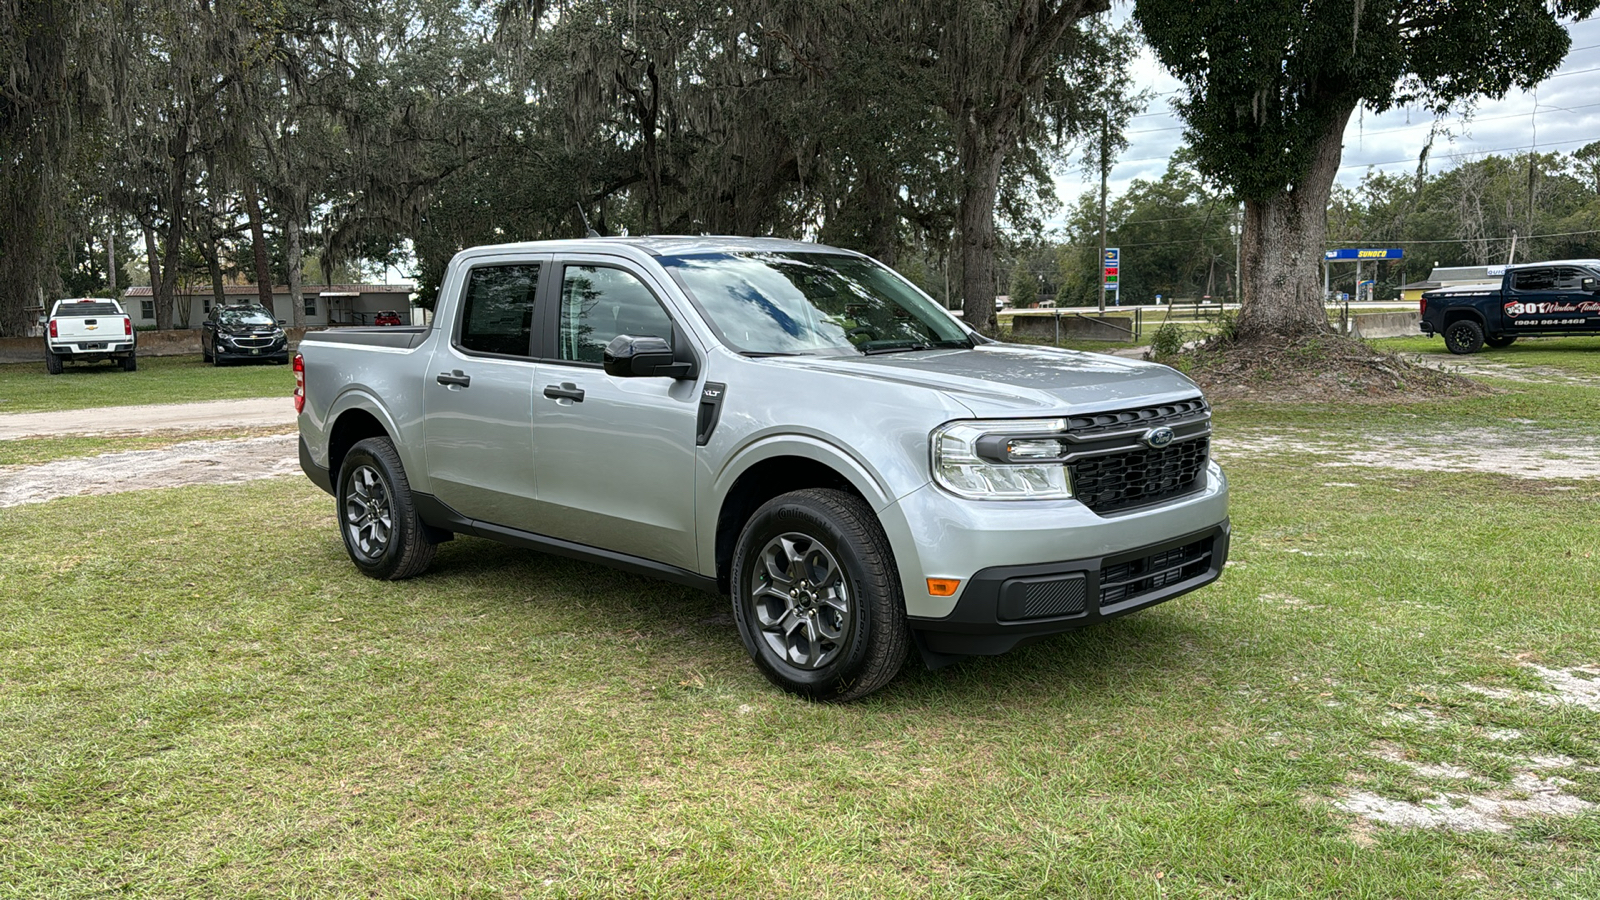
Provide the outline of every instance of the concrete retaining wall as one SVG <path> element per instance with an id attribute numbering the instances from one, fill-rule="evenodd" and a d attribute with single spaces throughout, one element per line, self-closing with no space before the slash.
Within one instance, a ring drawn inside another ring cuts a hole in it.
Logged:
<path id="1" fill-rule="evenodd" d="M 1350 327 L 1354 336 L 1368 339 L 1420 335 L 1420 313 L 1415 311 L 1354 314 L 1350 318 Z"/>
<path id="2" fill-rule="evenodd" d="M 141 357 L 192 355 L 201 354 L 200 329 L 137 332 L 137 355 Z M 44 338 L 0 338 L 0 363 L 14 363 L 37 362 L 43 367 Z M 286 328 L 291 350 L 297 347 L 303 334 L 309 330 L 321 330 L 312 328 Z"/>
<path id="3" fill-rule="evenodd" d="M 1059 336 L 1065 340 L 1088 340 L 1133 343 L 1134 318 L 1127 315 L 1101 315 L 1093 313 L 1077 313 L 1070 310 L 1061 310 L 1059 317 Z M 1031 311 L 1015 313 L 1012 318 L 1013 334 L 1039 338 L 1054 339 L 1057 334 L 1057 311 Z"/>

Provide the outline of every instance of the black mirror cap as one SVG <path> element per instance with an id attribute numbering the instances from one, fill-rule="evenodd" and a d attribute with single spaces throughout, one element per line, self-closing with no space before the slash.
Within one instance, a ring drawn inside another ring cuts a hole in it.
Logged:
<path id="1" fill-rule="evenodd" d="M 1586 292 L 1593 293 L 1600 291 L 1600 281 L 1593 277 L 1583 277 L 1580 282 L 1580 289 Z"/>
<path id="2" fill-rule="evenodd" d="M 693 362 L 679 362 L 672 346 L 666 339 L 655 336 L 618 335 L 609 342 L 604 351 L 603 360 L 604 369 L 607 374 L 618 377 L 670 377 L 676 379 L 691 378 L 695 375 Z"/>

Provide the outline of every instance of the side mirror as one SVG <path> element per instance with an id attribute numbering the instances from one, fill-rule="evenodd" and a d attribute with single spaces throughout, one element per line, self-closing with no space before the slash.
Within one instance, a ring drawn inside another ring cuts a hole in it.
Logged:
<path id="1" fill-rule="evenodd" d="M 670 377 L 676 379 L 691 378 L 695 374 L 693 362 L 680 362 L 676 357 L 672 345 L 665 339 L 655 336 L 618 335 L 610 341 L 604 351 L 603 360 L 604 369 L 607 374 L 618 377 Z"/>
<path id="2" fill-rule="evenodd" d="M 282 319 L 276 319 L 277 325 L 282 326 L 286 325 L 286 320 Z"/>
<path id="3" fill-rule="evenodd" d="M 1585 292 L 1594 293 L 1600 290 L 1600 281 L 1593 277 L 1583 277 L 1580 282 L 1580 289 Z"/>

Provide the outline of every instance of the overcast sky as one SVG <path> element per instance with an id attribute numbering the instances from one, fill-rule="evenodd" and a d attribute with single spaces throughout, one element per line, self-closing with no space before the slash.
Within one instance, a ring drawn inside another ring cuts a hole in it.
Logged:
<path id="1" fill-rule="evenodd" d="M 1600 138 L 1600 18 L 1569 26 L 1573 44 L 1560 70 L 1531 93 L 1515 91 L 1501 101 L 1482 101 L 1469 122 L 1458 118 L 1440 122 L 1454 133 L 1453 140 L 1440 138 L 1430 153 L 1429 172 L 1438 174 L 1463 161 L 1492 154 L 1508 155 L 1534 148 L 1542 152 L 1570 152 Z M 1136 66 L 1135 82 L 1160 94 L 1150 105 L 1146 114 L 1132 120 L 1128 133 L 1130 144 L 1110 173 L 1109 188 L 1113 197 L 1124 191 L 1133 179 L 1159 180 L 1170 155 L 1183 142 L 1181 121 L 1169 110 L 1179 85 L 1145 48 Z M 1339 182 L 1352 186 L 1369 170 L 1414 173 L 1418 156 L 1425 144 L 1434 118 L 1424 110 L 1411 108 L 1376 115 L 1358 109 L 1347 128 Z M 1098 175 L 1072 170 L 1058 177 L 1058 195 L 1069 206 L 1085 191 L 1098 191 Z M 1119 4 L 1114 16 L 1127 17 L 1127 4 Z"/>

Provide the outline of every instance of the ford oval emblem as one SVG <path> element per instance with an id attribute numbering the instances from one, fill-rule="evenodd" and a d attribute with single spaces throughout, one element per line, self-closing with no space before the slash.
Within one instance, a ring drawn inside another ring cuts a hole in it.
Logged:
<path id="1" fill-rule="evenodd" d="M 1168 427 L 1160 427 L 1147 431 L 1143 437 L 1143 442 L 1148 446 L 1154 449 L 1164 448 L 1173 442 L 1175 435 L 1172 429 Z"/>

